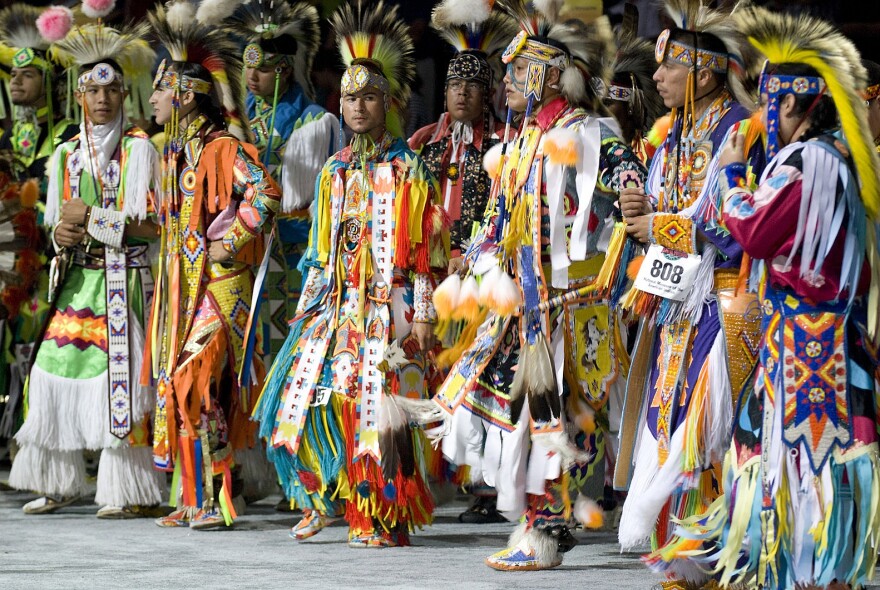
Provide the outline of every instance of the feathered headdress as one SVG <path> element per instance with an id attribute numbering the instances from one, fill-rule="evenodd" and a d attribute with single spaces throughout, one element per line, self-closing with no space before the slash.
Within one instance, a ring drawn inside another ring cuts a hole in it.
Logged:
<path id="1" fill-rule="evenodd" d="M 713 51 L 707 48 L 698 46 L 698 40 L 695 36 L 690 42 L 679 39 L 671 40 L 672 30 L 666 29 L 658 36 L 655 53 L 657 63 L 668 61 L 688 66 L 697 69 L 707 68 L 726 77 L 727 86 L 737 101 L 748 108 L 754 108 L 754 101 L 744 85 L 747 63 L 751 61 L 753 53 L 731 18 L 731 14 L 737 13 L 741 4 L 736 4 L 730 12 L 714 10 L 703 4 L 703 0 L 665 0 L 665 10 L 674 23 L 677 30 L 713 36 L 726 48 L 724 52 Z"/>
<path id="2" fill-rule="evenodd" d="M 516 24 L 506 13 L 491 10 L 492 1 L 480 0 L 443 0 L 432 12 L 431 26 L 458 52 L 450 61 L 447 72 L 446 80 L 454 78 L 479 81 L 489 87 L 500 77 L 500 68 L 492 67 L 501 62 L 497 59 L 517 30 Z"/>
<path id="3" fill-rule="evenodd" d="M 95 64 L 92 69 L 78 73 L 76 86 L 80 91 L 90 81 L 103 85 L 108 84 L 119 78 L 128 91 L 127 106 L 129 114 L 137 118 L 149 118 L 152 114 L 149 98 L 151 93 L 150 72 L 155 60 L 155 52 L 145 39 L 149 29 L 146 24 L 134 24 L 118 29 L 106 25 L 100 21 L 73 27 L 64 37 L 53 44 L 49 54 L 69 69 L 77 69 L 83 66 Z M 82 7 L 87 14 L 107 14 L 113 7 L 111 2 L 104 12 L 86 11 L 86 4 Z M 121 69 L 121 73 L 107 63 L 113 60 Z"/>
<path id="4" fill-rule="evenodd" d="M 853 158 L 861 186 L 861 196 L 867 212 L 875 220 L 880 219 L 880 189 L 877 172 L 880 166 L 870 133 L 863 95 L 867 82 L 867 73 L 861 62 L 859 53 L 853 43 L 827 22 L 811 17 L 774 13 L 762 8 L 751 7 L 735 16 L 736 23 L 746 34 L 750 43 L 773 64 L 804 64 L 817 71 L 820 77 L 786 76 L 769 73 L 762 75 L 761 91 L 768 94 L 770 104 L 783 94 L 829 94 L 835 105 L 848 146 Z M 768 144 L 773 130 L 768 119 Z"/>
<path id="5" fill-rule="evenodd" d="M 24 4 L 17 3 L 0 10 L 0 68 L 7 71 L 13 67 L 34 67 L 44 72 L 44 88 L 47 98 L 47 105 L 50 110 L 49 123 L 50 136 L 53 132 L 53 119 L 52 82 L 54 70 L 60 65 L 48 52 L 51 43 L 67 34 L 71 26 L 73 18 L 70 10 L 63 7 L 52 7 L 46 10 Z M 0 116 L 6 117 L 5 109 L 0 98 Z"/>
<path id="6" fill-rule="evenodd" d="M 411 92 L 411 86 L 415 78 L 414 49 L 407 28 L 398 15 L 397 6 L 388 6 L 381 0 L 372 4 L 359 0 L 344 4 L 334 13 L 331 22 L 337 37 L 337 43 L 346 71 L 342 77 L 342 95 L 357 93 L 367 87 L 376 87 L 387 96 L 386 117 L 387 128 L 397 137 L 403 132 L 399 114 L 405 107 Z M 380 71 L 380 75 L 374 74 L 364 64 L 370 65 Z"/>
<path id="7" fill-rule="evenodd" d="M 653 75 L 657 68 L 652 44 L 637 36 L 638 12 L 634 5 L 627 3 L 624 14 L 624 21 L 617 36 L 618 48 L 610 68 L 612 72 L 607 93 L 607 99 L 629 103 L 634 115 L 639 119 L 638 126 L 645 132 L 666 112 L 666 108 L 653 80 Z"/>
<path id="8" fill-rule="evenodd" d="M 320 43 L 319 13 L 314 6 L 305 2 L 290 4 L 284 0 L 251 0 L 239 8 L 230 20 L 230 25 L 248 42 L 244 50 L 243 57 L 245 66 L 258 68 L 266 65 L 273 66 L 287 62 L 293 69 L 295 80 L 303 89 L 309 98 L 314 98 L 314 91 L 310 76 L 312 65 Z"/>
<path id="9" fill-rule="evenodd" d="M 498 4 L 519 23 L 521 30 L 508 46 L 502 57 L 502 61 L 507 64 L 519 57 L 526 58 L 530 63 L 524 94 L 530 103 L 541 99 L 547 67 L 555 67 L 561 70 L 560 83 L 560 92 L 571 104 L 587 107 L 597 111 L 602 110 L 601 99 L 604 93 L 608 77 L 607 65 L 614 50 L 613 37 L 610 25 L 606 17 L 601 17 L 588 24 L 575 20 L 563 20 L 564 0 L 533 0 L 534 12 L 530 14 L 523 0 L 498 0 Z"/>
<path id="10" fill-rule="evenodd" d="M 36 23 L 41 12 L 39 8 L 23 4 L 14 4 L 0 11 L 0 43 L 15 50 L 13 60 L 4 65 L 22 67 L 30 64 L 45 71 L 49 66 L 45 55 L 50 43 L 41 35 Z"/>
<path id="11" fill-rule="evenodd" d="M 243 141 L 248 141 L 248 132 L 242 122 L 242 115 L 244 111 L 243 90 L 240 80 L 242 68 L 241 53 L 229 30 L 219 24 L 236 8 L 237 2 L 226 0 L 204 0 L 196 13 L 196 7 L 188 0 L 178 0 L 166 6 L 159 5 L 147 16 L 157 38 L 168 51 L 173 62 L 199 64 L 208 71 L 210 79 L 191 78 L 169 70 L 164 61 L 158 69 L 154 86 L 172 88 L 177 92 L 186 91 L 209 95 L 222 112 L 228 132 Z"/>

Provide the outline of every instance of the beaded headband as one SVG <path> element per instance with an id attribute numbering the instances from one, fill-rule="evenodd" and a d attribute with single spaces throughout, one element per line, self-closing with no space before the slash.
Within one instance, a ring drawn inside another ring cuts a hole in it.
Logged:
<path id="1" fill-rule="evenodd" d="M 343 75 L 341 82 L 341 90 L 343 95 L 350 95 L 355 94 L 369 87 L 375 87 L 386 95 L 390 94 L 390 86 L 388 81 L 384 76 L 374 73 L 362 64 L 358 63 L 348 67 Z"/>
<path id="2" fill-rule="evenodd" d="M 92 69 L 81 74 L 78 78 L 78 89 L 83 92 L 87 84 L 91 82 L 100 86 L 106 86 L 115 82 L 123 84 L 123 74 L 115 69 L 109 64 L 101 62 L 95 65 Z"/>
<path id="3" fill-rule="evenodd" d="M 761 74 L 759 86 L 761 94 L 766 93 L 768 97 L 767 110 L 767 155 L 772 158 L 778 152 L 778 128 L 779 110 L 778 103 L 779 97 L 789 94 L 800 95 L 820 95 L 826 93 L 826 85 L 824 79 L 820 77 L 784 75 L 766 73 L 767 64 L 764 65 L 765 72 Z"/>
<path id="4" fill-rule="evenodd" d="M 169 70 L 164 59 L 160 64 L 153 82 L 153 88 L 163 90 L 179 90 L 184 92 L 191 91 L 198 94 L 209 94 L 212 88 L 212 83 L 198 78 L 193 78 L 186 76 L 180 76 L 177 72 Z"/>
<path id="5" fill-rule="evenodd" d="M 28 47 L 20 49 L 13 54 L 11 65 L 17 68 L 30 67 L 34 67 L 44 71 L 51 69 L 51 65 L 44 57 L 37 53 L 31 48 Z"/>
<path id="6" fill-rule="evenodd" d="M 446 80 L 456 79 L 473 80 L 486 85 L 487 87 L 491 85 L 492 72 L 487 60 L 469 52 L 461 52 L 453 57 L 449 64 L 446 77 Z"/>
<path id="7" fill-rule="evenodd" d="M 251 68 L 259 68 L 265 66 L 292 65 L 289 55 L 272 53 L 267 52 L 257 43 L 250 43 L 245 48 L 243 54 L 244 66 Z"/>
<path id="8" fill-rule="evenodd" d="M 880 83 L 869 86 L 865 91 L 864 98 L 866 101 L 870 101 L 880 96 Z"/>
<path id="9" fill-rule="evenodd" d="M 692 46 L 670 38 L 672 32 L 667 28 L 658 36 L 655 52 L 655 57 L 658 64 L 669 62 L 692 67 L 696 64 L 697 69 L 707 68 L 718 73 L 727 73 L 731 56 L 727 54 L 703 49 L 698 49 Z"/>
<path id="10" fill-rule="evenodd" d="M 617 101 L 626 102 L 631 102 L 634 92 L 632 87 L 621 86 L 612 84 L 608 86 L 607 98 Z"/>
<path id="11" fill-rule="evenodd" d="M 529 38 L 526 31 L 520 31 L 505 50 L 501 58 L 503 63 L 508 64 L 519 56 L 531 61 L 555 67 L 564 71 L 571 61 L 565 51 L 557 47 Z"/>

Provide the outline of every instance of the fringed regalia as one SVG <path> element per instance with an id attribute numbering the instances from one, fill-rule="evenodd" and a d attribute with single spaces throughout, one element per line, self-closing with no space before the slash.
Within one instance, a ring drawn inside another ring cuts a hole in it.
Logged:
<path id="1" fill-rule="evenodd" d="M 724 468 L 724 493 L 704 515 L 683 521 L 669 550 L 653 555 L 654 561 L 689 560 L 721 583 L 770 588 L 826 587 L 834 581 L 860 588 L 873 578 L 880 530 L 876 499 L 880 492 L 876 397 L 880 389 L 875 330 L 870 305 L 878 290 L 877 162 L 858 90 L 863 71 L 851 43 L 824 21 L 773 14 L 762 9 L 749 9 L 737 21 L 770 61 L 762 77 L 761 91 L 769 96 L 768 154 L 773 156 L 756 189 L 749 188 L 745 166 L 736 162 L 722 169 L 723 218 L 731 234 L 754 259 L 753 272 L 761 305 L 761 339 L 757 367 L 742 395 Z M 813 128 L 775 154 L 777 99 L 787 93 L 822 94 L 829 89 L 847 139 Z M 820 75 L 784 76 L 775 64 L 809 63 Z"/>
<path id="2" fill-rule="evenodd" d="M 740 40 L 725 13 L 703 10 L 681 11 L 682 26 L 716 36 L 725 45 L 725 54 L 697 48 L 662 33 L 658 41 L 657 60 L 692 66 L 687 83 L 690 87 L 695 65 L 713 68 L 717 75 L 726 74 L 725 87 L 702 113 L 693 112 L 693 103 L 687 97 L 683 113 L 673 109 L 672 125 L 651 166 L 645 191 L 652 205 L 648 248 L 697 258 L 693 287 L 678 301 L 632 288 L 622 302 L 641 317 L 627 384 L 615 485 L 628 491 L 617 535 L 625 550 L 641 546 L 650 538 L 655 548 L 665 546 L 671 533 L 670 517 L 682 518 L 703 512 L 721 490 L 714 464 L 720 461 L 730 437 L 731 417 L 736 398 L 755 364 L 758 344 L 758 305 L 754 295 L 737 290 L 742 250 L 720 220 L 716 155 L 730 134 L 741 134 L 747 147 L 750 181 L 762 169 L 764 160 L 758 125 L 749 120 L 750 112 L 731 94 L 740 88 L 735 72 L 742 72 Z M 690 577 L 689 571 L 673 571 L 677 577 Z"/>
<path id="3" fill-rule="evenodd" d="M 279 208 L 280 193 L 260 160 L 255 146 L 245 142 L 240 116 L 244 106 L 239 87 L 228 82 L 240 75 L 242 63 L 227 30 L 213 26 L 189 3 L 179 2 L 166 11 L 162 6 L 149 15 L 152 26 L 175 61 L 201 63 L 210 74 L 210 79 L 191 78 L 161 64 L 155 82 L 157 89 L 172 91 L 172 115 L 166 127 L 162 196 L 159 211 L 162 225 L 160 263 L 143 378 L 156 378 L 158 394 L 154 436 L 154 461 L 157 468 L 174 472 L 171 503 L 177 510 L 157 523 L 163 526 L 231 524 L 237 513 L 232 504 L 235 451 L 251 446 L 254 428 L 248 419 L 266 373 L 259 354 L 247 358 L 246 350 L 260 350 L 258 341 L 252 344 L 254 268 L 258 266 L 264 253 L 263 231 Z M 205 95 L 221 105 L 223 121 L 212 121 L 201 112 L 182 130 L 177 109 L 180 94 L 186 90 Z M 209 246 L 220 242 L 230 257 L 222 263 L 208 259 Z"/>
<path id="4" fill-rule="evenodd" d="M 310 271 L 286 344 L 274 363 L 256 415 L 261 417 L 261 434 L 266 440 L 286 495 L 303 507 L 333 516 L 336 500 L 347 500 L 345 512 L 352 538 L 376 530 L 394 536 L 395 543 L 405 541 L 407 531 L 431 522 L 433 503 L 415 454 L 421 452 L 410 435 L 404 440 L 409 449 L 399 449 L 400 467 L 388 473 L 388 462 L 399 460 L 380 451 L 379 412 L 390 396 L 425 398 L 425 357 L 406 353 L 412 322 L 433 322 L 432 267 L 444 267 L 445 253 L 440 231 L 443 213 L 436 203 L 436 184 L 422 161 L 399 140 L 386 133 L 377 144 L 359 152 L 349 146 L 333 156 L 323 168 L 318 182 L 315 212 L 306 264 Z M 388 371 L 380 368 L 393 345 L 405 358 Z"/>
<path id="5" fill-rule="evenodd" d="M 58 249 L 49 274 L 50 318 L 41 336 L 26 387 L 28 413 L 16 437 L 21 447 L 10 474 L 10 485 L 56 498 L 74 498 L 87 490 L 83 449 L 101 450 L 95 503 L 115 507 L 159 504 L 165 487 L 149 461 L 149 426 L 154 390 L 140 385 L 137 377 L 144 344 L 145 307 L 153 293 L 147 241 L 127 236 L 126 223 L 147 220 L 154 215 L 153 191 L 158 183 L 159 157 L 145 133 L 128 123 L 121 110 L 115 119 L 103 125 L 94 125 L 85 106 L 78 135 L 58 147 L 51 158 L 44 223 L 53 229 L 62 219 L 62 205 L 79 198 L 89 208 L 84 223 L 87 235 L 83 244 Z M 71 31 L 52 48 L 70 68 L 98 64 L 77 74 L 77 90 L 85 94 L 88 85 L 114 83 L 134 92 L 155 55 L 143 39 L 144 26 L 116 30 L 101 24 L 84 24 Z M 103 61 L 113 58 L 123 71 Z"/>
<path id="6" fill-rule="evenodd" d="M 85 122 L 79 135 L 60 146 L 52 158 L 45 221 L 51 228 L 59 221 L 61 204 L 77 197 L 92 207 L 91 218 L 107 227 L 83 245 L 67 252 L 69 267 L 53 298 L 51 314 L 32 366 L 27 387 L 28 415 L 16 439 L 22 447 L 10 475 L 10 485 L 58 497 L 82 495 L 87 488 L 83 449 L 102 449 L 96 503 L 114 506 L 152 505 L 161 502 L 163 488 L 150 462 L 149 423 L 153 405 L 153 389 L 139 385 L 137 378 L 144 345 L 145 309 L 153 294 L 153 280 L 149 265 L 148 242 L 123 236 L 126 219 L 143 220 L 154 214 L 152 190 L 158 179 L 158 155 L 144 132 L 129 125 L 121 136 L 122 116 L 115 121 L 89 130 L 90 140 L 115 135 L 118 140 L 102 150 L 94 160 L 86 157 Z M 102 170 L 97 178 L 91 169 Z"/>
<path id="7" fill-rule="evenodd" d="M 434 399 L 447 415 L 451 428 L 442 441 L 444 454 L 453 463 L 466 464 L 497 490 L 497 508 L 511 518 L 524 520 L 510 540 L 510 548 L 491 556 L 486 563 L 498 569 L 540 569 L 560 564 L 562 554 L 576 544 L 566 526 L 577 490 L 604 457 L 604 436 L 607 402 L 620 371 L 620 334 L 607 302 L 590 287 L 605 259 L 598 245 L 605 221 L 612 215 L 621 172 L 627 171 L 644 180 L 646 171 L 631 150 L 621 142 L 614 120 L 595 116 L 579 104 L 599 108 L 595 88 L 580 78 L 602 78 L 602 51 L 610 51 L 611 37 L 606 21 L 600 19 L 590 27 L 560 22 L 552 5 L 533 21 L 522 6 L 510 6 L 523 28 L 504 53 L 505 64 L 523 55 L 529 62 L 529 74 L 523 93 L 529 100 L 523 126 L 516 138 L 485 158 L 494 179 L 485 219 L 466 255 L 473 276 L 465 278 L 456 306 L 476 308 L 467 322 L 476 328 Z M 547 98 L 534 116 L 531 111 L 543 93 L 543 69 L 551 66 L 563 68 L 560 96 Z M 504 290 L 495 287 L 508 283 L 515 296 L 514 304 L 498 305 Z M 475 277 L 480 277 L 479 307 L 467 294 Z"/>
<path id="8" fill-rule="evenodd" d="M 263 372 L 261 359 L 254 358 L 255 384 L 241 386 L 237 379 L 242 367 L 254 279 L 253 267 L 257 266 L 263 251 L 259 233 L 278 207 L 279 193 L 258 160 L 256 149 L 215 128 L 202 115 L 191 124 L 182 139 L 183 148 L 177 162 L 166 162 L 180 187 L 180 193 L 165 195 L 161 204 L 162 240 L 160 287 L 151 324 L 157 332 L 153 336 L 154 346 L 161 346 L 158 358 L 158 404 L 154 443 L 155 463 L 160 469 L 174 469 L 178 495 L 177 506 L 193 513 L 201 509 L 210 511 L 217 499 L 228 522 L 235 515 L 231 507 L 231 469 L 234 465 L 233 447 L 240 448 L 247 443 L 247 418 L 252 407 L 251 393 L 259 390 Z M 208 243 L 220 239 L 235 258 L 228 262 L 218 263 L 207 260 Z M 215 498 L 212 482 L 216 475 L 223 479 L 219 497 Z"/>
<path id="9" fill-rule="evenodd" d="M 418 153 L 439 183 L 441 199 L 450 221 L 450 257 L 459 259 L 479 227 L 489 199 L 491 180 L 483 165 L 484 154 L 501 141 L 506 126 L 497 120 L 492 111 L 492 102 L 496 86 L 502 76 L 500 69 L 500 55 L 517 29 L 515 21 L 502 11 L 493 9 L 485 2 L 474 3 L 469 0 L 446 0 L 435 7 L 432 13 L 432 26 L 456 51 L 448 66 L 446 76 L 447 97 L 451 91 L 455 101 L 462 97 L 467 100 L 477 92 L 482 96 L 482 111 L 472 120 L 456 120 L 450 111 L 442 113 L 438 121 L 416 131 L 408 142 L 411 149 Z M 449 481 L 457 485 L 464 483 L 469 470 L 465 466 L 458 468 L 444 460 L 441 451 L 426 442 L 425 452 L 430 477 L 437 481 Z M 447 369 L 457 358 L 458 349 L 454 344 L 464 326 L 462 321 L 442 322 L 437 332 L 441 343 L 447 350 L 437 355 L 438 369 Z M 471 489 L 480 496 L 494 497 L 494 491 L 481 483 L 481 475 L 474 473 Z M 450 83 L 463 85 L 463 90 L 449 90 Z M 437 381 L 442 380 L 443 374 L 438 372 Z M 440 278 L 445 278 L 446 273 L 441 271 Z"/>

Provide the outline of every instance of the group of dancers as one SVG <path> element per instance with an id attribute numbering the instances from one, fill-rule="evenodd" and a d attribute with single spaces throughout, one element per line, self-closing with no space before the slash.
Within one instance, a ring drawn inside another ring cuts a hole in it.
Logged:
<path id="1" fill-rule="evenodd" d="M 310 69 L 321 42 L 319 9 L 302 1 L 177 0 L 154 6 L 145 22 L 111 27 L 112 1 L 86 0 L 75 10 L 17 4 L 0 11 L 0 51 L 13 121 L 0 138 L 0 270 L 6 403 L 0 433 L 16 441 L 9 486 L 39 494 L 22 509 L 33 516 L 61 510 L 90 492 L 84 451 L 100 451 L 94 500 L 101 518 L 156 517 L 157 526 L 201 529 L 230 527 L 246 504 L 278 490 L 302 515 L 289 534 L 302 541 L 344 517 L 352 548 L 409 546 L 412 532 L 431 524 L 437 486 L 460 485 L 475 497 L 462 522 L 515 522 L 507 547 L 486 558 L 488 567 L 511 572 L 555 568 L 577 543 L 574 527 L 597 528 L 620 501 L 619 541 L 624 550 L 649 550 L 644 563 L 668 576 L 663 588 L 859 588 L 872 579 L 880 543 L 878 418 L 880 322 L 880 65 L 862 59 L 852 42 L 827 22 L 746 5 L 713 10 L 698 0 L 665 0 L 671 24 L 653 43 L 637 37 L 638 16 L 630 6 L 615 33 L 604 16 L 585 24 L 560 0 L 441 0 L 430 23 L 455 51 L 444 78 L 445 109 L 438 121 L 403 138 L 406 107 L 416 75 L 412 40 L 394 5 L 378 0 L 345 1 L 329 18 L 343 64 L 338 118 L 316 103 Z M 152 119 L 165 131 L 151 137 L 140 128 Z"/>

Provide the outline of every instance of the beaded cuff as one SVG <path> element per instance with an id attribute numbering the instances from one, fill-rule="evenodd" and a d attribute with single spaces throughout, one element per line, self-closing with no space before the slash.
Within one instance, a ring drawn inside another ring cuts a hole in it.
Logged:
<path id="1" fill-rule="evenodd" d="M 87 233 L 93 238 L 111 247 L 120 248 L 123 246 L 126 223 L 126 215 L 122 212 L 103 208 L 91 207 L 90 214 L 87 225 Z"/>

